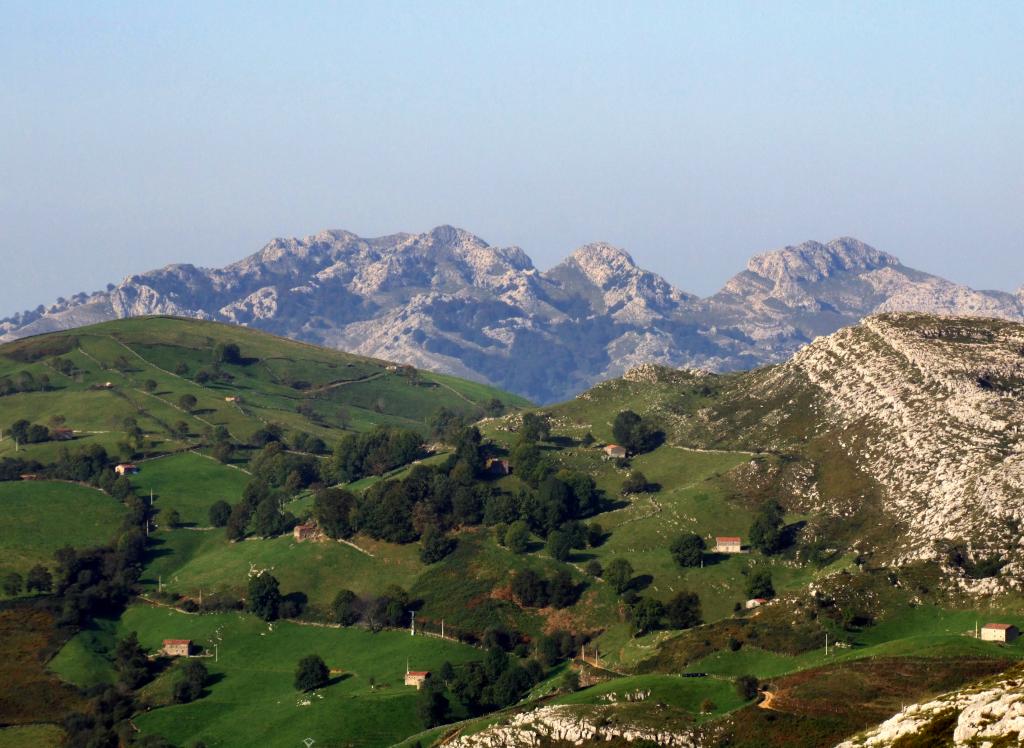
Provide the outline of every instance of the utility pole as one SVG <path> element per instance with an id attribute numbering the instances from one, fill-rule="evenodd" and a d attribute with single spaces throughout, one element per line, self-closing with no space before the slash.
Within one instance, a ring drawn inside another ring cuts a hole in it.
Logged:
<path id="1" fill-rule="evenodd" d="M 215 644 L 215 662 L 219 662 L 219 644 Z"/>
<path id="2" fill-rule="evenodd" d="M 442 617 L 441 626 L 441 638 L 444 639 L 444 620 Z"/>
<path id="3" fill-rule="evenodd" d="M 411 614 L 412 615 L 411 620 L 411 625 L 410 634 L 411 636 L 415 636 L 415 611 L 412 611 Z"/>
<path id="4" fill-rule="evenodd" d="M 828 652 L 828 634 L 826 631 L 825 636 L 825 654 L 827 658 Z"/>

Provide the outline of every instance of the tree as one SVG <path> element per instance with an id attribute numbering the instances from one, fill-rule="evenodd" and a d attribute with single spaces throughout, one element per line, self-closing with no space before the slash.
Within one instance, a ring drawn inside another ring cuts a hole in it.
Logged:
<path id="1" fill-rule="evenodd" d="M 670 626 L 675 629 L 687 629 L 702 624 L 702 618 L 701 603 L 698 595 L 692 592 L 680 591 L 671 598 L 666 607 L 666 615 Z"/>
<path id="2" fill-rule="evenodd" d="M 633 607 L 632 612 L 634 633 L 638 636 L 657 629 L 661 627 L 661 620 L 665 613 L 665 608 L 659 601 L 649 598 L 642 598 Z"/>
<path id="3" fill-rule="evenodd" d="M 231 507 L 225 500 L 219 500 L 210 506 L 208 516 L 211 526 L 216 527 L 225 527 L 231 515 Z"/>
<path id="4" fill-rule="evenodd" d="M 190 412 L 197 406 L 197 399 L 192 394 L 182 394 L 178 401 L 179 407 L 183 410 Z"/>
<path id="5" fill-rule="evenodd" d="M 734 683 L 737 695 L 745 701 L 753 700 L 757 695 L 759 684 L 758 680 L 755 676 L 749 675 L 743 675 L 736 678 Z"/>
<path id="6" fill-rule="evenodd" d="M 299 691 L 309 691 L 326 686 L 329 679 L 329 669 L 318 655 L 312 654 L 302 658 L 299 662 L 295 673 L 294 684 L 295 689 Z"/>
<path id="7" fill-rule="evenodd" d="M 180 440 L 186 440 L 190 435 L 190 427 L 188 423 L 183 420 L 179 420 L 172 426 L 172 435 Z"/>
<path id="8" fill-rule="evenodd" d="M 592 559 L 587 564 L 585 568 L 586 573 L 592 577 L 599 578 L 603 575 L 603 567 L 597 559 Z"/>
<path id="9" fill-rule="evenodd" d="M 230 441 L 218 441 L 211 449 L 211 456 L 223 464 L 227 464 L 232 458 L 234 451 L 234 447 Z"/>
<path id="10" fill-rule="evenodd" d="M 114 657 L 114 665 L 121 683 L 129 689 L 134 690 L 144 683 L 148 677 L 148 658 L 138 642 L 137 633 L 133 631 L 123 638 L 119 640 L 115 648 Z"/>
<path id="11" fill-rule="evenodd" d="M 428 676 L 422 685 L 417 695 L 417 713 L 424 727 L 430 728 L 444 723 L 450 705 L 443 692 L 443 684 L 434 681 L 434 679 Z"/>
<path id="12" fill-rule="evenodd" d="M 578 592 L 577 587 L 568 571 L 561 569 L 555 573 L 548 583 L 548 589 L 549 601 L 552 606 L 559 609 L 567 607 L 575 603 L 578 596 Z"/>
<path id="13" fill-rule="evenodd" d="M 327 536 L 336 539 L 350 537 L 355 529 L 352 523 L 351 518 L 356 501 L 353 494 L 342 489 L 332 488 L 318 490 L 314 496 L 313 515 L 318 525 Z"/>
<path id="14" fill-rule="evenodd" d="M 144 385 L 145 390 L 150 393 L 154 392 L 157 388 L 158 384 L 155 380 L 151 379 L 147 379 Z"/>
<path id="15" fill-rule="evenodd" d="M 627 476 L 622 485 L 621 492 L 624 495 L 634 493 L 642 493 L 647 492 L 649 484 L 645 475 L 639 471 L 631 471 Z"/>
<path id="16" fill-rule="evenodd" d="M 592 521 L 587 528 L 587 543 L 590 547 L 595 548 L 599 546 L 604 542 L 605 536 L 604 529 L 601 524 Z"/>
<path id="17" fill-rule="evenodd" d="M 14 572 L 10 572 L 3 577 L 3 589 L 6 595 L 13 597 L 21 593 L 23 584 L 23 580 L 20 574 Z"/>
<path id="18" fill-rule="evenodd" d="M 546 545 L 546 548 L 551 557 L 559 561 L 565 561 L 569 558 L 572 548 L 571 540 L 567 534 L 559 530 L 554 530 L 549 534 Z"/>
<path id="19" fill-rule="evenodd" d="M 453 552 L 457 544 L 456 540 L 447 536 L 440 530 L 435 527 L 428 527 L 422 537 L 420 555 L 421 561 L 426 564 L 432 564 L 441 560 Z"/>
<path id="20" fill-rule="evenodd" d="M 168 527 L 172 529 L 178 528 L 181 524 L 181 518 L 179 512 L 175 509 L 171 509 L 168 513 L 166 519 Z"/>
<path id="21" fill-rule="evenodd" d="M 603 578 L 607 581 L 618 594 L 622 594 L 630 585 L 633 575 L 633 568 L 631 564 L 627 559 L 621 558 L 616 558 L 609 562 L 605 569 Z"/>
<path id="22" fill-rule="evenodd" d="M 770 555 L 782 550 L 783 542 L 783 534 L 782 529 L 784 520 L 783 511 L 778 502 L 768 501 L 760 508 L 751 525 L 749 535 L 752 546 L 766 555 Z"/>
<path id="23" fill-rule="evenodd" d="M 567 668 L 563 673 L 560 684 L 560 690 L 567 693 L 573 693 L 579 690 L 580 686 L 580 682 L 579 673 L 571 668 Z"/>
<path id="24" fill-rule="evenodd" d="M 522 421 L 522 425 L 520 432 L 522 439 L 529 442 L 534 442 L 547 440 L 550 435 L 550 423 L 547 416 L 540 414 L 530 412 L 523 414 Z"/>
<path id="25" fill-rule="evenodd" d="M 199 660 L 189 659 L 181 666 L 179 678 L 173 687 L 173 696 L 176 703 L 188 703 L 200 697 L 207 680 L 208 674 L 206 667 Z"/>
<path id="26" fill-rule="evenodd" d="M 250 579 L 248 587 L 247 608 L 251 612 L 267 621 L 273 620 L 277 617 L 281 599 L 281 595 L 278 580 L 268 572 L 264 571 Z"/>
<path id="27" fill-rule="evenodd" d="M 242 359 L 239 346 L 234 343 L 220 343 L 215 347 L 214 354 L 214 358 L 215 362 L 230 364 L 238 364 L 242 362 Z"/>
<path id="28" fill-rule="evenodd" d="M 332 606 L 332 612 L 335 621 L 343 626 L 350 626 L 355 624 L 359 620 L 361 616 L 359 608 L 359 599 L 355 593 L 351 590 L 343 589 L 338 592 L 333 601 Z"/>
<path id="29" fill-rule="evenodd" d="M 676 538 L 670 545 L 670 552 L 676 563 L 683 567 L 697 567 L 701 565 L 706 544 L 702 537 L 694 533 L 686 533 Z"/>
<path id="30" fill-rule="evenodd" d="M 547 584 L 541 576 L 531 569 L 524 569 L 514 576 L 511 583 L 511 590 L 514 597 L 518 599 L 523 606 L 530 607 L 545 607 L 548 602 Z"/>
<path id="31" fill-rule="evenodd" d="M 756 571 L 749 575 L 746 586 L 746 592 L 749 598 L 760 598 L 769 599 L 775 596 L 775 591 L 773 585 L 771 572 L 766 569 L 762 569 Z"/>
<path id="32" fill-rule="evenodd" d="M 633 453 L 643 453 L 656 447 L 663 435 L 648 422 L 643 420 L 639 415 L 629 409 L 619 413 L 614 420 L 612 430 L 613 436 L 617 442 Z"/>
<path id="33" fill-rule="evenodd" d="M 29 570 L 26 580 L 26 591 L 29 592 L 35 590 L 41 593 L 48 593 L 52 590 L 53 582 L 51 573 L 46 568 L 41 565 L 36 565 Z"/>
<path id="34" fill-rule="evenodd" d="M 530 534 L 527 524 L 523 520 L 518 520 L 510 525 L 505 534 L 505 546 L 514 553 L 519 554 L 523 554 L 528 550 Z"/>

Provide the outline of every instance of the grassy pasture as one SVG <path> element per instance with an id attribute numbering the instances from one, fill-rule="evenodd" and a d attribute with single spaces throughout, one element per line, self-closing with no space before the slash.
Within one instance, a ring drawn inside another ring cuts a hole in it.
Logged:
<path id="1" fill-rule="evenodd" d="M 188 452 L 142 462 L 140 472 L 130 479 L 140 497 L 147 498 L 152 490 L 154 498 L 154 507 L 164 516 L 173 509 L 178 510 L 183 523 L 202 527 L 209 526 L 208 513 L 209 507 L 221 498 L 231 504 L 237 503 L 249 478 L 245 472 L 192 452 Z"/>
<path id="2" fill-rule="evenodd" d="M 36 748 L 57 748 L 63 744 L 65 735 L 64 731 L 56 725 L 50 724 L 40 724 L 38 725 L 12 726 L 0 729 L 0 748 L 22 748 L 27 745 Z"/>
<path id="3" fill-rule="evenodd" d="M 53 561 L 53 552 L 66 545 L 80 548 L 104 544 L 112 538 L 120 524 L 125 509 L 120 503 L 98 490 L 75 484 L 53 481 L 0 482 L 0 573 L 15 571 L 23 574 L 36 563 L 48 564 Z"/>
<path id="4" fill-rule="evenodd" d="M 386 746 L 421 730 L 415 711 L 415 690 L 402 684 L 407 660 L 414 669 L 437 669 L 445 659 L 455 664 L 482 657 L 482 653 L 467 646 L 427 637 L 412 637 L 403 632 L 370 633 L 360 629 L 323 628 L 278 621 L 271 625 L 245 614 L 191 616 L 160 608 L 139 605 L 130 607 L 116 625 L 115 638 L 136 630 L 143 646 L 155 651 L 163 638 L 188 638 L 210 649 L 218 643 L 218 659 L 204 658 L 214 680 L 204 698 L 190 704 L 161 707 L 137 716 L 135 720 L 143 734 L 161 734 L 180 746 L 200 739 L 210 746 L 248 745 L 295 746 L 308 736 L 322 745 Z M 334 672 L 331 685 L 311 695 L 298 694 L 291 685 L 297 660 L 312 652 L 321 655 Z M 147 690 L 157 693 L 164 691 L 159 682 Z"/>
<path id="5" fill-rule="evenodd" d="M 398 584 L 408 589 L 422 570 L 417 545 L 397 546 L 356 538 L 355 542 L 376 555 L 372 557 L 345 544 L 333 541 L 296 543 L 290 535 L 268 540 L 251 540 L 229 543 L 221 530 L 199 531 L 182 529 L 157 534 L 155 546 L 140 582 L 154 589 L 160 577 L 165 590 L 196 597 L 200 589 L 205 593 L 224 592 L 242 597 L 248 583 L 248 574 L 251 567 L 270 570 L 280 582 L 283 593 L 302 592 L 308 596 L 310 604 L 326 609 L 340 588 L 348 588 L 361 595 L 379 594 L 390 584 Z"/>

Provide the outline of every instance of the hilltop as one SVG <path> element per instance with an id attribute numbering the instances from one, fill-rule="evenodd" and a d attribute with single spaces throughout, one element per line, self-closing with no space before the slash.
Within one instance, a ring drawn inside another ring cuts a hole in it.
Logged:
<path id="1" fill-rule="evenodd" d="M 180 264 L 129 277 L 94 294 L 83 293 L 0 320 L 0 340 L 139 315 L 168 314 L 246 325 L 300 340 L 489 383 L 541 403 L 561 400 L 645 362 L 729 371 L 782 362 L 808 342 L 879 311 L 911 311 L 1024 319 L 1023 295 L 972 289 L 904 266 L 898 258 L 848 237 L 822 243 L 811 241 L 758 254 L 715 295 L 702 299 L 641 268 L 626 251 L 602 242 L 581 246 L 553 268 L 541 272 L 519 247 L 494 247 L 466 230 L 442 225 L 426 233 L 364 238 L 343 230 L 324 231 L 304 238 L 276 239 L 245 259 L 215 270 Z"/>

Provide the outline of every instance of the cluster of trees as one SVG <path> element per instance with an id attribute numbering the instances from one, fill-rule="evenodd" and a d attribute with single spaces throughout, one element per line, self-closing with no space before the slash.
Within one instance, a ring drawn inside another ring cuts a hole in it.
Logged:
<path id="1" fill-rule="evenodd" d="M 48 391 L 52 389 L 51 382 L 48 375 L 42 374 L 37 378 L 30 371 L 24 370 L 15 375 L 13 378 L 7 377 L 0 378 L 0 396 L 12 395 L 23 392 L 29 392 Z"/>
<path id="2" fill-rule="evenodd" d="M 509 706 L 519 701 L 526 692 L 545 677 L 545 669 L 537 659 L 531 658 L 524 663 L 497 645 L 488 649 L 483 661 L 475 661 L 456 668 L 447 663 L 434 675 L 426 680 L 418 695 L 417 711 L 425 727 L 432 727 L 448 721 L 456 714 L 477 715 Z M 460 707 L 453 708 L 452 700 Z"/>
<path id="3" fill-rule="evenodd" d="M 400 627 L 408 624 L 411 601 L 407 592 L 396 585 L 390 585 L 380 596 L 364 600 L 359 598 L 352 590 L 342 590 L 337 593 L 331 607 L 332 616 L 336 622 L 344 626 L 351 626 L 363 621 L 372 630 L 376 631 L 386 627 Z"/>
<path id="4" fill-rule="evenodd" d="M 53 576 L 45 566 L 38 564 L 30 569 L 25 577 L 16 572 L 10 572 L 4 576 L 2 587 L 5 594 L 12 597 L 21 594 L 22 590 L 28 593 L 36 592 L 46 594 L 53 590 Z"/>
<path id="5" fill-rule="evenodd" d="M 632 453 L 639 454 L 652 450 L 661 444 L 664 439 L 664 433 L 648 420 L 646 420 L 631 410 L 626 410 L 619 413 L 614 420 L 612 430 L 613 438 Z"/>
<path id="6" fill-rule="evenodd" d="M 25 419 L 20 419 L 9 426 L 8 431 L 9 435 L 19 443 L 24 444 L 41 443 L 46 442 L 51 440 L 52 436 L 50 429 L 44 425 L 32 423 Z"/>
<path id="7" fill-rule="evenodd" d="M 521 606 L 538 608 L 550 606 L 557 608 L 564 608 L 573 605 L 579 598 L 584 586 L 575 582 L 569 572 L 563 569 L 557 571 L 550 577 L 546 578 L 530 568 L 517 573 L 513 578 L 511 584 L 511 592 Z"/>
<path id="8" fill-rule="evenodd" d="M 208 679 L 207 667 L 197 660 L 187 658 L 179 668 L 178 677 L 173 686 L 173 698 L 176 703 L 188 703 L 197 699 L 201 696 Z"/>
<path id="9" fill-rule="evenodd" d="M 379 427 L 369 432 L 344 436 L 337 446 L 330 464 L 330 469 L 335 482 L 341 483 L 354 481 L 369 475 L 381 475 L 397 467 L 407 464 L 422 455 L 422 438 L 416 432 L 397 428 Z"/>
<path id="10" fill-rule="evenodd" d="M 784 531 L 784 512 L 780 504 L 775 501 L 766 501 L 758 510 L 750 527 L 749 536 L 752 547 L 767 555 L 772 555 L 784 550 L 786 537 Z"/>

